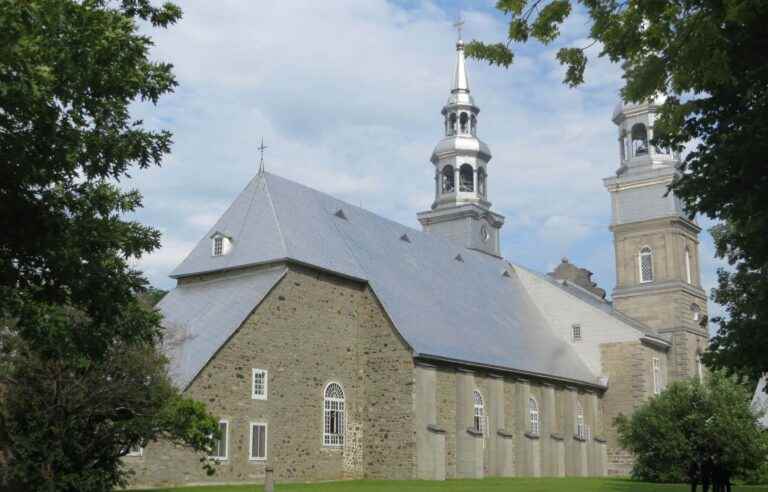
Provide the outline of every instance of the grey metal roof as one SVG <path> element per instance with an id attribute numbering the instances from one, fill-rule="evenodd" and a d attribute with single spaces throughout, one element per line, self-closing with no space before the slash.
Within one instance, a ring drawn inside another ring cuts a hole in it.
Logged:
<path id="1" fill-rule="evenodd" d="M 173 380 L 179 387 L 184 388 L 189 384 L 215 353 L 232 335 L 272 288 L 284 276 L 286 269 L 282 265 L 253 272 L 179 286 L 172 290 L 157 304 L 164 317 L 163 324 L 167 331 L 164 345 L 170 360 L 170 374 Z"/>
<path id="2" fill-rule="evenodd" d="M 224 215 L 172 274 L 176 277 L 287 259 L 307 264 L 368 282 L 398 331 L 417 356 L 429 356 L 595 384 L 597 379 L 568 344 L 556 337 L 523 287 L 515 272 L 504 260 L 467 249 L 445 238 L 406 227 L 312 189 L 268 173 L 253 179 Z M 233 240 L 232 251 L 224 257 L 212 257 L 209 237 L 215 231 L 226 232 Z M 218 291 L 209 303 L 227 302 L 231 310 L 237 302 Z M 219 330 L 213 317 L 208 330 Z M 201 303 L 207 294 L 201 292 L 195 296 Z M 249 296 L 246 304 L 250 310 L 255 305 Z M 228 326 L 224 331 L 233 332 L 236 327 Z M 340 208 L 346 218 L 336 216 Z M 406 232 L 410 242 L 400 239 Z M 222 344 L 226 337 L 216 337 Z M 201 291 L 216 289 L 200 287 Z M 463 261 L 455 259 L 459 253 Z"/>

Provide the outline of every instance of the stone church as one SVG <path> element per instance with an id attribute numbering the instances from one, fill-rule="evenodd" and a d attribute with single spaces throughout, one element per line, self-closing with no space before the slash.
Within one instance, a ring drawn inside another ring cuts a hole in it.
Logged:
<path id="1" fill-rule="evenodd" d="M 552 274 L 540 274 L 501 257 L 500 232 L 505 218 L 493 210 L 488 194 L 491 150 L 479 137 L 479 109 L 470 91 L 462 41 L 458 41 L 452 89 L 442 110 L 444 135 L 432 153 L 435 199 L 430 209 L 417 215 L 423 230 L 415 230 L 298 183 L 264 172 L 255 177 L 171 275 L 178 284 L 159 304 L 169 334 L 166 340 L 174 383 L 220 418 L 221 437 L 210 457 L 218 462 L 215 476 L 205 476 L 196 453 L 164 442 L 150 442 L 124 459 L 135 472 L 135 485 L 260 482 L 268 465 L 278 481 L 312 481 L 360 478 L 437 480 L 494 476 L 594 476 L 628 473 L 632 457 L 618 446 L 612 420 L 662 390 L 669 381 L 701 375 L 699 357 L 707 342 L 707 306 L 699 275 L 698 226 L 687 218 L 677 197 L 665 193 L 676 172 L 679 155 L 651 144 L 658 102 L 618 105 L 612 117 L 619 131 L 620 166 L 604 183 L 611 197 L 617 280 L 611 302 L 591 280 L 591 273 L 564 260 Z"/>

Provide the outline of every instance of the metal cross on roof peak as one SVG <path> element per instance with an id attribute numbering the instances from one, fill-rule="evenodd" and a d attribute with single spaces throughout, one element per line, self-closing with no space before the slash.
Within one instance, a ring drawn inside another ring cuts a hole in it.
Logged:
<path id="1" fill-rule="evenodd" d="M 263 137 L 262 137 L 260 142 L 260 146 L 256 148 L 260 153 L 260 157 L 259 168 L 258 172 L 260 176 L 261 175 L 265 172 L 264 165 L 264 152 L 268 147 L 264 145 Z"/>
<path id="2" fill-rule="evenodd" d="M 457 20 L 453 23 L 453 27 L 457 29 L 458 37 L 459 40 L 463 39 L 462 38 L 462 31 L 465 21 L 459 16 Z"/>

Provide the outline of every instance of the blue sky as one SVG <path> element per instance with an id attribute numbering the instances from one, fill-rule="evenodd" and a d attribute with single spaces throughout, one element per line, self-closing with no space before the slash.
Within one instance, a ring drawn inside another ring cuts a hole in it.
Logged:
<path id="1" fill-rule="evenodd" d="M 156 44 L 152 57 L 173 63 L 180 85 L 174 94 L 164 97 L 157 106 L 137 105 L 134 113 L 149 125 L 174 132 L 174 149 L 162 167 L 138 173 L 128 185 L 138 188 L 146 198 L 138 219 L 162 230 L 164 247 L 138 262 L 156 287 L 171 288 L 174 282 L 167 277 L 257 171 L 259 140 L 263 137 L 267 146 L 266 165 L 270 171 L 321 190 L 410 226 L 417 227 L 416 212 L 428 209 L 434 197 L 430 153 L 442 134 L 440 110 L 448 95 L 456 35 L 452 25 L 460 9 L 465 22 L 465 39 L 502 40 L 506 29 L 505 18 L 493 8 L 493 2 L 434 2 L 415 0 L 258 1 L 224 0 L 215 2 L 181 1 L 185 14 L 180 23 L 166 31 L 152 33 Z M 506 216 L 501 249 L 507 259 L 540 271 L 549 271 L 564 257 L 593 271 L 600 286 L 611 292 L 615 282 L 612 238 L 609 232 L 610 199 L 601 182 L 618 168 L 617 132 L 610 118 L 621 86 L 620 68 L 600 58 L 595 46 L 584 86 L 571 90 L 562 84 L 563 70 L 553 57 L 561 45 L 587 45 L 588 18 L 577 10 L 563 27 L 561 39 L 549 46 L 533 43 L 517 48 L 515 64 L 506 70 L 471 61 L 469 67 L 471 89 L 480 109 L 478 135 L 489 144 L 494 156 L 489 166 L 489 195 L 496 211 Z M 707 292 L 714 285 L 716 268 L 711 237 L 704 232 L 701 246 L 702 276 Z"/>

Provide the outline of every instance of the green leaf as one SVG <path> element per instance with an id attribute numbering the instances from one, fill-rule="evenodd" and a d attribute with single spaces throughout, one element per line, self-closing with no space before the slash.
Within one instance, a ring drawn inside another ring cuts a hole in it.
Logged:
<path id="1" fill-rule="evenodd" d="M 507 67 L 513 63 L 514 56 L 511 50 L 505 45 L 500 43 L 491 45 L 487 45 L 477 41 L 472 41 L 466 45 L 465 52 L 469 57 L 487 61 L 492 65 L 496 64 L 505 67 Z"/>
<path id="2" fill-rule="evenodd" d="M 570 14 L 571 10 L 571 5 L 570 0 L 553 0 L 541 9 L 538 16 L 532 24 L 531 33 L 534 37 L 543 43 L 547 44 L 555 40 L 560 35 L 559 27 Z"/>

